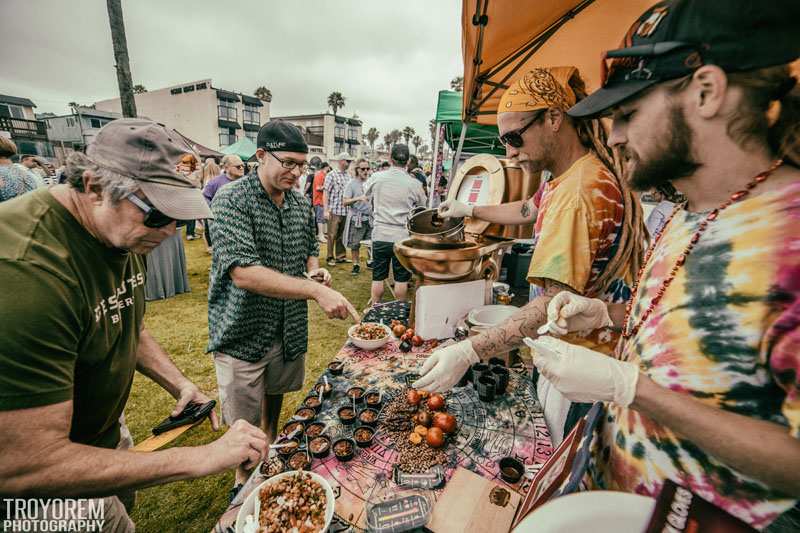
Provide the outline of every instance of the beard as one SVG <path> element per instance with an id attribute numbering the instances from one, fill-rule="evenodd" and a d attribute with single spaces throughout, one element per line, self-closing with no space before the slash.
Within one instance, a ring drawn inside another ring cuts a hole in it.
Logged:
<path id="1" fill-rule="evenodd" d="M 702 165 L 692 155 L 693 134 L 685 118 L 682 107 L 675 105 L 671 105 L 668 116 L 669 122 L 667 128 L 666 135 L 658 146 L 652 150 L 654 155 L 648 158 L 642 158 L 638 154 L 623 147 L 621 154 L 626 162 L 632 162 L 633 166 L 626 171 L 627 178 L 631 188 L 637 191 L 645 191 L 653 189 L 662 190 L 675 190 L 671 182 L 690 176 Z"/>

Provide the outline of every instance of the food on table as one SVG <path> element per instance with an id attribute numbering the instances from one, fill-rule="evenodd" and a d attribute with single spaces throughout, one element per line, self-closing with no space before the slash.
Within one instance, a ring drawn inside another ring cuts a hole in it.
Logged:
<path id="1" fill-rule="evenodd" d="M 373 439 L 374 433 L 374 429 L 367 427 L 360 427 L 355 431 L 354 436 L 355 439 L 358 444 L 363 447 L 369 445 Z"/>
<path id="2" fill-rule="evenodd" d="M 292 455 L 299 447 L 299 440 L 293 438 L 289 440 L 285 439 L 280 440 L 277 444 L 282 445 L 286 444 L 277 449 L 278 454 L 286 458 Z"/>
<path id="3" fill-rule="evenodd" d="M 333 361 L 327 366 L 332 375 L 341 375 L 343 372 L 344 366 L 342 362 L 338 361 Z"/>
<path id="4" fill-rule="evenodd" d="M 341 461 L 349 461 L 354 455 L 355 450 L 354 443 L 355 442 L 348 438 L 344 438 L 336 441 L 333 446 L 334 453 L 337 459 Z"/>
<path id="5" fill-rule="evenodd" d="M 418 390 L 413 389 L 409 389 L 406 394 L 407 401 L 410 405 L 415 406 L 419 404 L 421 400 L 421 396 Z"/>
<path id="6" fill-rule="evenodd" d="M 414 335 L 411 339 L 411 342 L 412 346 L 417 347 L 421 346 L 424 342 L 422 338 L 418 335 Z"/>
<path id="7" fill-rule="evenodd" d="M 289 460 L 288 463 L 289 468 L 295 470 L 302 470 L 307 469 L 310 465 L 310 460 L 306 452 L 302 451 L 298 451 L 293 454 Z"/>
<path id="8" fill-rule="evenodd" d="M 431 415 L 428 411 L 424 410 L 420 410 L 416 415 L 415 414 L 413 419 L 415 424 L 423 426 L 427 428 L 431 426 L 433 420 Z"/>
<path id="9" fill-rule="evenodd" d="M 383 325 L 374 323 L 365 323 L 356 327 L 351 335 L 355 338 L 363 340 L 379 340 L 385 338 L 387 335 L 386 329 Z"/>
<path id="10" fill-rule="evenodd" d="M 429 392 L 424 390 L 420 390 L 419 393 L 421 397 L 423 400 L 427 399 L 430 395 L 430 393 Z"/>
<path id="11" fill-rule="evenodd" d="M 329 451 L 331 443 L 329 438 L 324 436 L 320 436 L 315 438 L 311 440 L 309 444 L 309 448 L 312 454 L 316 457 L 322 457 L 326 455 Z"/>
<path id="12" fill-rule="evenodd" d="M 380 393 L 376 392 L 370 392 L 365 396 L 365 400 L 368 406 L 375 407 L 379 406 L 382 402 L 382 397 Z"/>
<path id="13" fill-rule="evenodd" d="M 284 425 L 282 433 L 285 435 L 292 435 L 293 438 L 302 436 L 304 427 L 303 423 L 299 421 L 293 421 Z M 299 427 L 299 431 L 295 432 Z"/>
<path id="14" fill-rule="evenodd" d="M 369 425 L 373 425 L 377 421 L 378 417 L 378 411 L 371 409 L 364 409 L 359 415 L 359 420 L 363 423 Z"/>
<path id="15" fill-rule="evenodd" d="M 326 383 L 318 383 L 313 387 L 318 396 L 321 390 L 324 397 L 328 397 L 332 393 L 333 387 L 330 383 L 324 384 Z"/>
<path id="16" fill-rule="evenodd" d="M 353 398 L 357 401 L 361 400 L 364 393 L 364 387 L 351 387 L 346 393 L 349 398 Z"/>
<path id="17" fill-rule="evenodd" d="M 408 439 L 411 443 L 416 445 L 421 443 L 422 441 L 422 437 L 419 433 L 415 432 L 411 432 L 413 433 L 409 434 Z"/>
<path id="18" fill-rule="evenodd" d="M 411 351 L 412 347 L 411 343 L 407 340 L 403 340 L 400 344 L 399 347 L 400 351 L 406 353 L 410 351 Z"/>
<path id="19" fill-rule="evenodd" d="M 320 401 L 318 396 L 308 396 L 304 401 L 304 405 L 315 410 L 315 411 L 319 411 L 321 407 L 322 402 Z"/>
<path id="20" fill-rule="evenodd" d="M 422 437 L 426 437 L 428 430 L 428 428 L 422 425 L 416 425 L 413 431 Z"/>
<path id="21" fill-rule="evenodd" d="M 407 400 L 411 389 L 386 401 L 381 414 L 380 424 L 399 455 L 396 464 L 399 471 L 406 473 L 420 473 L 427 472 L 434 466 L 448 463 L 448 456 L 444 448 L 434 448 L 428 445 L 423 437 L 413 431 L 415 426 L 414 416 L 420 412 L 428 412 L 424 404 L 411 405 Z M 425 391 L 415 391 L 421 397 Z M 429 412 L 427 416 L 432 416 Z"/>
<path id="22" fill-rule="evenodd" d="M 297 410 L 294 415 L 296 419 L 306 422 L 312 420 L 316 415 L 315 409 L 304 407 Z"/>
<path id="23" fill-rule="evenodd" d="M 438 427 L 443 433 L 450 434 L 456 431 L 457 427 L 457 422 L 454 416 L 448 413 L 438 412 L 433 415 L 433 426 Z"/>
<path id="24" fill-rule="evenodd" d="M 514 457 L 503 457 L 499 462 L 501 478 L 508 483 L 517 483 L 521 478 L 525 469 L 524 464 Z"/>
<path id="25" fill-rule="evenodd" d="M 433 427 L 427 430 L 426 441 L 428 445 L 434 448 L 439 448 L 443 446 L 445 442 L 444 439 L 444 434 L 440 428 Z"/>
<path id="26" fill-rule="evenodd" d="M 432 411 L 442 411 L 445 407 L 445 400 L 443 396 L 437 393 L 431 395 L 428 399 L 426 403 L 427 407 Z"/>
<path id="27" fill-rule="evenodd" d="M 322 486 L 311 478 L 307 473 L 299 472 L 295 475 L 286 477 L 275 483 L 269 484 L 262 488 L 259 495 L 260 505 L 258 521 L 262 531 L 274 532 L 304 531 L 303 532 L 321 531 L 325 525 L 326 493 Z"/>
<path id="28" fill-rule="evenodd" d="M 306 428 L 305 433 L 309 438 L 317 437 L 321 435 L 325 428 L 325 424 L 320 422 L 310 423 Z"/>
<path id="29" fill-rule="evenodd" d="M 394 335 L 399 338 L 404 335 L 405 331 L 406 331 L 406 327 L 401 324 L 400 324 L 393 326 L 392 330 Z"/>
<path id="30" fill-rule="evenodd" d="M 260 471 L 262 475 L 268 478 L 276 475 L 283 472 L 285 469 L 285 465 L 283 461 L 278 457 L 273 457 L 272 459 L 263 462 L 261 466 Z"/>
<path id="31" fill-rule="evenodd" d="M 354 410 L 350 407 L 343 407 L 338 410 L 338 415 L 343 424 L 352 424 L 355 420 L 356 415 Z"/>

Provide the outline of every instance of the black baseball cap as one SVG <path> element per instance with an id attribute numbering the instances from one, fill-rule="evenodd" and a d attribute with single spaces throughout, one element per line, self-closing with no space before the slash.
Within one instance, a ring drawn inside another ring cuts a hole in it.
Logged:
<path id="1" fill-rule="evenodd" d="M 280 151 L 285 152 L 308 153 L 308 146 L 298 127 L 291 123 L 280 120 L 272 120 L 263 125 L 258 132 L 256 146 L 259 148 L 272 152 Z"/>
<path id="2" fill-rule="evenodd" d="M 568 115 L 578 118 L 597 116 L 623 101 L 658 83 L 688 75 L 701 66 L 711 64 L 718 66 L 727 72 L 746 71 L 776 65 L 788 64 L 800 56 L 800 35 L 797 30 L 800 17 L 800 0 L 768 0 L 761 2 L 750 0 L 665 0 L 655 4 L 636 20 L 624 37 L 621 48 L 606 52 L 603 62 L 604 77 L 602 87 L 569 109 Z"/>
<path id="3" fill-rule="evenodd" d="M 410 156 L 410 153 L 408 145 L 398 143 L 393 146 L 391 150 L 391 159 L 400 164 L 406 164 Z"/>

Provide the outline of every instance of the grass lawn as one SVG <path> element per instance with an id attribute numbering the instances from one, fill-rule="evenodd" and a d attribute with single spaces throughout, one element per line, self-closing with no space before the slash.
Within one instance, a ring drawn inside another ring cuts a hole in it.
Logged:
<path id="1" fill-rule="evenodd" d="M 148 302 L 146 314 L 146 326 L 169 354 L 177 365 L 200 389 L 213 398 L 217 398 L 215 373 L 211 357 L 205 353 L 208 332 L 207 321 L 207 293 L 210 256 L 206 254 L 202 239 L 185 243 L 192 292 L 161 301 Z M 181 531 L 198 532 L 209 531 L 228 505 L 227 493 L 233 482 L 233 471 L 190 481 L 172 483 L 139 491 L 136 508 L 131 516 L 141 533 Z M 285 397 L 281 421 L 285 421 L 323 370 L 328 361 L 334 357 L 346 339 L 346 331 L 351 323 L 338 320 L 328 320 L 315 303 L 309 302 L 309 349 L 306 361 L 306 376 L 304 389 Z M 146 439 L 150 432 L 174 407 L 174 400 L 156 384 L 137 373 L 125 412 L 128 424 L 136 442 Z M 328 267 L 333 276 L 333 286 L 347 297 L 360 312 L 369 300 L 370 272 L 362 267 L 362 273 L 356 278 L 350 274 L 351 265 L 346 263 L 336 267 Z M 222 434 L 213 432 L 207 422 L 178 438 L 171 446 L 195 446 L 211 442 Z"/>

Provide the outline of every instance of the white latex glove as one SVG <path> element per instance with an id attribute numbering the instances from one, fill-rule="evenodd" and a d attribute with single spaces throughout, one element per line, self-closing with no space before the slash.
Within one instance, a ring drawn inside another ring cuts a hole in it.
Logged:
<path id="1" fill-rule="evenodd" d="M 473 217 L 473 206 L 456 200 L 447 200 L 438 206 L 437 214 L 442 218 L 452 218 Z"/>
<path id="2" fill-rule="evenodd" d="M 588 298 L 566 291 L 562 291 L 552 298 L 547 307 L 547 323 L 539 328 L 537 334 L 542 335 L 551 334 L 557 336 L 562 336 L 571 332 L 593 330 L 614 325 L 608 313 L 606 304 L 598 299 Z"/>
<path id="3" fill-rule="evenodd" d="M 523 342 L 533 349 L 533 363 L 539 370 L 565 397 L 572 401 L 581 402 L 610 401 L 625 407 L 631 404 L 635 396 L 639 373 L 638 365 L 617 360 L 607 355 L 551 337 L 544 336 L 534 340 L 526 337 Z"/>
<path id="4" fill-rule="evenodd" d="M 427 358 L 420 371 L 422 377 L 412 384 L 412 388 L 434 392 L 444 392 L 449 390 L 458 383 L 470 366 L 480 361 L 469 340 L 464 340 L 455 344 L 436 350 Z"/>

